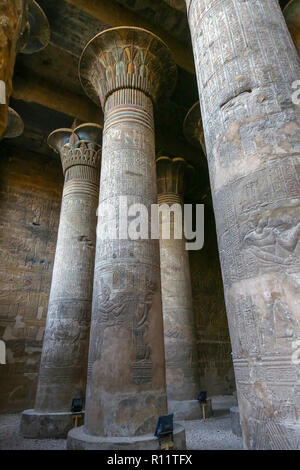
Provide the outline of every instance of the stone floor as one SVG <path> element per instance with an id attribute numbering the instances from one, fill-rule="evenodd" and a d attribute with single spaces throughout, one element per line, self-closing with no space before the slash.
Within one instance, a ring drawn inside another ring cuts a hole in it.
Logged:
<path id="1" fill-rule="evenodd" d="M 192 450 L 238 450 L 242 449 L 242 439 L 237 437 L 231 432 L 230 419 L 229 415 L 215 416 L 204 421 L 202 420 L 180 422 L 185 426 L 187 439 L 187 449 Z M 4 414 L 0 416 L 0 450 L 64 450 L 66 445 L 66 441 L 62 439 L 56 440 L 43 440 L 25 439 L 18 433 L 21 414 Z"/>

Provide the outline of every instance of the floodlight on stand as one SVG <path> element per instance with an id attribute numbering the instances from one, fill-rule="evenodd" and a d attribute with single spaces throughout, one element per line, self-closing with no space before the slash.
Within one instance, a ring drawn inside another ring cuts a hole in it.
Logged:
<path id="1" fill-rule="evenodd" d="M 174 446 L 173 431 L 173 419 L 174 415 L 173 414 L 169 414 L 167 415 L 163 415 L 159 417 L 155 433 L 154 435 L 158 438 L 161 451 L 162 450 L 168 450 L 173 448 Z"/>
<path id="2" fill-rule="evenodd" d="M 81 398 L 74 398 L 72 401 L 71 412 L 74 413 L 78 413 L 82 412 L 83 408 L 83 399 Z"/>
<path id="3" fill-rule="evenodd" d="M 198 400 L 201 406 L 202 410 L 202 415 L 204 420 L 206 419 L 206 415 L 207 397 L 207 391 L 200 391 L 200 392 L 198 396 Z"/>
<path id="4" fill-rule="evenodd" d="M 73 400 L 72 398 L 71 412 L 74 413 L 73 420 L 74 418 L 74 426 L 75 428 L 78 427 L 78 423 L 83 417 L 84 416 L 82 412 L 83 408 L 83 398 L 74 398 Z"/>
<path id="5" fill-rule="evenodd" d="M 201 403 L 206 403 L 207 399 L 207 391 L 200 391 L 199 395 L 198 396 L 198 401 Z"/>

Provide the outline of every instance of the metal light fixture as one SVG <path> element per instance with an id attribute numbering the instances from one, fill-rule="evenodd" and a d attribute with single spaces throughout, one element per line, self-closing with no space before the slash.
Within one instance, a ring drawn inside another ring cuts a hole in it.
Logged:
<path id="1" fill-rule="evenodd" d="M 173 448 L 174 446 L 173 431 L 173 420 L 174 414 L 169 414 L 167 415 L 163 415 L 159 417 L 158 422 L 156 427 L 155 436 L 158 437 L 160 448 L 162 450 L 168 450 Z"/>
<path id="2" fill-rule="evenodd" d="M 201 406 L 203 419 L 205 420 L 206 419 L 206 415 L 207 397 L 207 391 L 200 391 L 200 394 L 198 396 L 198 400 Z"/>
<path id="3" fill-rule="evenodd" d="M 82 412 L 83 406 L 83 399 L 81 398 L 74 398 L 72 401 L 71 412 L 74 413 L 78 413 Z"/>
<path id="4" fill-rule="evenodd" d="M 200 391 L 200 394 L 198 396 L 198 401 L 201 403 L 206 403 L 207 399 L 207 391 Z"/>

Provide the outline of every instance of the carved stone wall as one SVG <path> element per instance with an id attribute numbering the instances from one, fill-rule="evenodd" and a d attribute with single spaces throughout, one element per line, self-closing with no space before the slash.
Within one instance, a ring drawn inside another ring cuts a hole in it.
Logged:
<path id="1" fill-rule="evenodd" d="M 33 405 L 35 394 L 49 294 L 58 227 L 63 181 L 60 159 L 26 152 L 21 149 L 14 149 L 11 144 L 1 143 L 0 179 L 0 277 L 0 338 L 6 342 L 7 350 L 7 365 L 0 365 L 0 412 L 22 410 Z"/>

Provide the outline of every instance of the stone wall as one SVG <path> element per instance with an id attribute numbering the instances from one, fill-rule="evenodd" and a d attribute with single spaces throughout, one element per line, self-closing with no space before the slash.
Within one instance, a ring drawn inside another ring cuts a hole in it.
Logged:
<path id="1" fill-rule="evenodd" d="M 209 395 L 226 395 L 231 394 L 236 389 L 234 375 L 228 326 L 224 299 L 222 279 L 218 254 L 215 224 L 212 210 L 209 204 L 205 204 L 205 238 L 203 250 L 197 251 L 190 251 L 190 264 L 192 284 L 192 289 L 195 317 L 195 324 L 197 329 L 198 345 L 198 356 L 200 375 L 200 384 L 201 390 L 207 390 Z"/>
<path id="2" fill-rule="evenodd" d="M 58 226 L 63 179 L 60 161 L 54 158 L 13 149 L 12 145 L 1 142 L 0 174 L 0 338 L 5 341 L 7 350 L 7 365 L 0 365 L 0 412 L 22 410 L 33 406 L 48 302 Z"/>

